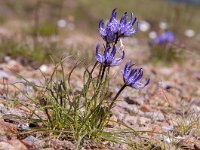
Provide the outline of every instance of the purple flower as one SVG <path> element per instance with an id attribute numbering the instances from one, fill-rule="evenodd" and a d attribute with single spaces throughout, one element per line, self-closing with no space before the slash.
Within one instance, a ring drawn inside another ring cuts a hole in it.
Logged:
<path id="1" fill-rule="evenodd" d="M 96 58 L 98 62 L 106 66 L 114 66 L 119 65 L 124 58 L 125 54 L 125 53 L 123 50 L 121 58 L 115 58 L 116 52 L 117 50 L 117 46 L 115 44 L 112 48 L 112 51 L 110 52 L 111 47 L 109 45 L 105 46 L 104 44 L 104 49 L 105 49 L 104 53 L 102 56 L 99 52 L 100 44 L 97 44 L 96 49 Z"/>
<path id="2" fill-rule="evenodd" d="M 131 15 L 130 21 L 128 21 L 128 14 L 126 11 L 120 20 L 120 22 L 117 21 L 116 17 L 117 13 L 115 8 L 112 12 L 112 13 L 111 17 L 107 23 L 106 27 L 104 26 L 104 22 L 102 18 L 99 23 L 99 30 L 100 34 L 104 40 L 108 43 L 112 43 L 114 42 L 116 43 L 119 39 L 120 38 L 124 37 L 128 37 L 132 35 L 138 31 L 139 27 L 139 22 L 137 22 L 137 27 L 135 30 L 133 27 L 136 21 L 136 19 L 133 15 L 133 12 Z"/>
<path id="3" fill-rule="evenodd" d="M 143 83 L 141 82 L 140 81 L 143 75 L 143 69 L 141 68 L 131 68 L 135 65 L 130 62 L 128 62 L 125 66 L 123 70 L 122 71 L 123 79 L 124 81 L 126 86 L 130 86 L 136 89 L 140 89 L 143 88 L 149 84 L 150 80 L 149 78 L 146 82 Z"/>
<path id="4" fill-rule="evenodd" d="M 160 44 L 173 43 L 175 40 L 175 36 L 172 32 L 166 31 L 168 32 L 165 32 L 159 36 L 158 36 L 150 43 L 153 44 Z"/>

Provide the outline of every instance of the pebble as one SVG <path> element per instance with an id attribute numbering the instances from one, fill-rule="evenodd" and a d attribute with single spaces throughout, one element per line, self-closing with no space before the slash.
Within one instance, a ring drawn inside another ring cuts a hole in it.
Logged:
<path id="1" fill-rule="evenodd" d="M 2 78 L 7 79 L 9 78 L 9 74 L 3 70 L 0 70 L 0 79 L 4 79 Z"/>
<path id="2" fill-rule="evenodd" d="M 160 112 L 145 112 L 144 115 L 145 116 L 150 118 L 154 120 L 155 121 L 164 121 L 165 119 L 164 115 Z"/>
<path id="3" fill-rule="evenodd" d="M 140 29 L 142 32 L 146 32 L 151 28 L 150 23 L 144 20 L 145 21 L 141 21 L 140 24 Z"/>
<path id="4" fill-rule="evenodd" d="M 196 33 L 195 32 L 193 29 L 187 29 L 187 31 L 186 29 L 184 33 L 186 37 L 190 38 L 194 37 Z"/>
<path id="5" fill-rule="evenodd" d="M 21 142 L 19 140 L 13 139 L 15 140 L 11 140 L 7 142 L 0 142 L 0 150 L 28 150 L 26 146 Z"/>
<path id="6" fill-rule="evenodd" d="M 167 132 L 175 130 L 174 129 L 174 127 L 169 125 L 164 125 L 166 126 L 162 126 L 162 128 L 163 132 Z"/>
<path id="7" fill-rule="evenodd" d="M 33 146 L 37 148 L 38 149 L 44 148 L 43 147 L 45 143 L 44 141 L 37 138 L 31 135 L 32 136 L 29 136 L 23 140 L 24 143 L 30 146 Z"/>
<path id="8" fill-rule="evenodd" d="M 0 142 L 0 150 L 16 150 L 15 147 L 10 144 L 6 142 Z"/>
<path id="9" fill-rule="evenodd" d="M 151 39 L 155 39 L 157 37 L 157 33 L 155 31 L 151 31 L 149 34 L 149 38 Z"/>
<path id="10" fill-rule="evenodd" d="M 128 124 L 131 125 L 136 125 L 137 123 L 137 117 L 135 116 L 126 115 L 126 116 L 123 121 Z"/>
<path id="11" fill-rule="evenodd" d="M 195 150 L 200 150 L 200 142 L 198 142 L 194 144 L 194 146 Z"/>
<path id="12" fill-rule="evenodd" d="M 20 123 L 17 125 L 17 129 L 21 131 L 25 131 L 30 130 L 29 125 L 29 123 Z"/>
<path id="13" fill-rule="evenodd" d="M 67 23 L 65 19 L 61 19 L 57 21 L 57 26 L 61 28 L 62 28 L 66 27 Z"/>
<path id="14" fill-rule="evenodd" d="M 0 113 L 8 115 L 16 115 L 21 117 L 24 116 L 24 112 L 22 110 L 14 108 L 8 108 L 3 105 L 4 104 L 0 104 Z"/>
<path id="15" fill-rule="evenodd" d="M 48 70 L 48 66 L 44 64 L 39 67 L 39 68 L 41 71 L 42 72 L 46 73 Z"/>
<path id="16" fill-rule="evenodd" d="M 163 67 L 158 69 L 160 70 L 158 72 L 161 74 L 168 76 L 174 73 L 174 70 L 171 68 Z"/>
<path id="17" fill-rule="evenodd" d="M 49 146 L 54 148 L 57 149 L 75 149 L 75 146 L 72 142 L 68 141 L 62 141 L 57 139 L 53 139 L 49 141 Z"/>
<path id="18" fill-rule="evenodd" d="M 165 30 L 169 27 L 168 26 L 167 22 L 160 22 L 159 25 L 160 29 Z"/>
<path id="19" fill-rule="evenodd" d="M 139 110 L 137 106 L 133 105 L 131 105 L 127 103 L 124 101 L 119 101 L 121 102 L 117 103 L 117 107 L 118 106 L 124 109 L 130 113 L 135 113 L 133 114 L 137 113 L 135 114 L 139 113 L 140 110 Z"/>
<path id="20" fill-rule="evenodd" d="M 142 105 L 144 102 L 145 101 L 144 97 L 136 98 L 138 97 L 125 97 L 125 101 L 129 104 Z"/>

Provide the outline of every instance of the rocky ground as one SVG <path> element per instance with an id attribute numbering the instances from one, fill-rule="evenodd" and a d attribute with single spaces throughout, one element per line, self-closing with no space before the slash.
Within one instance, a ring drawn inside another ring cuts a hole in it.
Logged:
<path id="1" fill-rule="evenodd" d="M 143 63 L 148 61 L 148 47 L 136 46 L 133 51 L 133 45 L 128 44 L 131 47 L 127 47 L 127 54 L 128 58 L 141 64 L 144 69 L 145 75 L 151 79 L 150 85 L 146 88 L 140 91 L 127 88 L 118 99 L 119 100 L 112 111 L 113 114 L 112 119 L 116 121 L 122 121 L 131 127 L 144 137 L 148 139 L 147 141 L 153 142 L 161 145 L 165 144 L 166 149 L 174 150 L 178 144 L 181 149 L 192 149 L 196 150 L 200 149 L 200 90 L 199 86 L 200 80 L 200 60 L 198 55 L 194 54 L 188 54 L 183 63 L 173 63 L 169 65 L 154 65 L 150 63 Z M 6 57 L 0 65 L 0 146 L 0 150 L 16 150 L 39 149 L 51 150 L 56 149 L 73 149 L 74 146 L 72 142 L 68 141 L 61 141 L 57 139 L 41 139 L 34 135 L 30 135 L 25 137 L 19 137 L 20 129 L 29 127 L 29 125 L 21 122 L 12 118 L 12 115 L 25 116 L 28 109 L 16 101 L 26 101 L 26 97 L 23 96 L 22 92 L 28 92 L 29 94 L 33 94 L 34 90 L 26 84 L 22 84 L 23 80 L 19 75 L 21 75 L 30 82 L 41 85 L 44 79 L 41 73 L 41 70 L 46 76 L 50 76 L 54 68 L 54 64 L 43 65 L 38 69 L 34 69 L 30 66 L 23 66 L 19 61 Z M 122 78 L 120 73 L 121 67 L 115 67 L 111 72 L 111 81 L 112 85 L 111 90 L 114 94 L 120 87 L 120 83 L 122 83 Z M 85 68 L 79 68 L 73 73 L 72 81 L 76 87 L 78 89 L 82 87 L 82 74 Z M 65 69 L 70 70 L 75 63 L 70 60 L 65 63 Z M 122 145 L 110 145 L 110 149 L 127 149 L 127 147 Z M 104 146 L 100 148 L 90 145 L 90 147 L 86 146 L 81 149 L 109 149 Z M 119 128 L 119 124 L 111 124 L 111 128 Z M 136 41 L 124 41 L 132 43 Z"/>

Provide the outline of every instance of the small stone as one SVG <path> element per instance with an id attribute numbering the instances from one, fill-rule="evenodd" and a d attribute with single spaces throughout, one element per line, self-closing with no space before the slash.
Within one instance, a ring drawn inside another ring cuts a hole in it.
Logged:
<path id="1" fill-rule="evenodd" d="M 177 143 L 186 139 L 186 137 L 177 136 L 176 138 L 175 136 L 175 139 Z"/>
<path id="2" fill-rule="evenodd" d="M 166 125 L 162 127 L 162 130 L 165 132 L 173 131 L 174 129 L 174 127 L 169 125 Z"/>
<path id="3" fill-rule="evenodd" d="M 53 139 L 49 141 L 49 146 L 54 148 L 57 149 L 75 149 L 75 146 L 72 142 L 68 141 L 61 141 L 57 139 Z"/>
<path id="4" fill-rule="evenodd" d="M 57 26 L 61 28 L 62 28 L 66 27 L 67 23 L 66 20 L 62 19 L 61 19 L 57 21 Z"/>
<path id="5" fill-rule="evenodd" d="M 28 136 L 28 137 L 23 140 L 23 141 L 26 145 L 36 147 L 38 149 L 40 149 L 44 146 L 45 142 L 44 141 L 34 137 L 35 136 Z"/>
<path id="6" fill-rule="evenodd" d="M 159 25 L 160 29 L 166 30 L 168 27 L 168 26 L 167 22 L 160 22 Z"/>
<path id="7" fill-rule="evenodd" d="M 139 112 L 140 110 L 136 107 L 138 106 L 128 104 L 124 101 L 120 101 L 122 102 L 117 103 L 117 107 L 118 106 L 124 109 L 130 113 L 134 113 L 134 114 Z"/>
<path id="8" fill-rule="evenodd" d="M 3 135 L 6 133 L 12 135 L 13 138 L 14 136 L 17 132 L 16 125 L 14 124 L 2 121 L 0 121 L 0 134 Z"/>
<path id="9" fill-rule="evenodd" d="M 12 60 L 8 60 L 7 64 L 8 62 L 8 68 L 12 71 L 17 72 L 17 73 L 23 70 L 23 68 L 17 61 L 10 59 Z"/>
<path id="10" fill-rule="evenodd" d="M 123 108 L 115 107 L 112 109 L 112 113 L 116 116 L 117 120 L 121 120 L 122 121 L 123 120 L 125 115 L 125 111 L 124 110 L 120 110 Z"/>
<path id="11" fill-rule="evenodd" d="M 173 140 L 168 137 L 165 137 L 167 138 L 164 138 L 164 142 L 165 140 L 169 145 L 172 141 Z"/>
<path id="12" fill-rule="evenodd" d="M 17 125 L 17 129 L 21 131 L 23 131 L 26 130 L 24 131 L 30 130 L 29 125 L 29 123 L 20 123 Z"/>
<path id="13" fill-rule="evenodd" d="M 125 97 L 125 101 L 129 104 L 134 104 L 138 105 L 138 103 L 133 99 L 135 98 Z"/>
<path id="14" fill-rule="evenodd" d="M 19 109 L 13 108 L 1 107 L 0 105 L 0 111 L 2 114 L 11 115 L 15 115 L 21 117 L 22 117 L 26 114 L 23 113 L 25 112 Z"/>
<path id="15" fill-rule="evenodd" d="M 165 119 L 164 115 L 160 112 L 147 112 L 143 114 L 146 115 L 144 116 L 151 118 L 156 121 L 164 121 Z"/>
<path id="16" fill-rule="evenodd" d="M 0 150 L 29 150 L 27 148 L 23 143 L 16 139 L 12 140 L 11 140 L 7 142 L 0 142 Z"/>
<path id="17" fill-rule="evenodd" d="M 13 146 L 15 150 L 28 150 L 26 146 L 20 141 L 16 139 L 12 140 L 8 142 Z M 7 150 L 8 150 L 8 149 L 7 148 Z"/>
<path id="18" fill-rule="evenodd" d="M 143 32 L 147 32 L 150 28 L 151 27 L 149 23 L 150 22 L 145 21 L 141 21 L 140 24 L 140 30 Z"/>
<path id="19" fill-rule="evenodd" d="M 145 100 L 144 97 L 139 98 L 135 97 L 125 97 L 125 101 L 129 104 L 142 105 L 143 104 Z"/>
<path id="20" fill-rule="evenodd" d="M 6 142 L 0 142 L 0 150 L 16 150 L 15 147 L 14 147 L 10 144 Z"/>
<path id="21" fill-rule="evenodd" d="M 116 116 L 114 115 L 112 115 L 109 122 L 107 127 L 113 127 L 117 124 L 117 120 L 118 120 Z"/>
<path id="22" fill-rule="evenodd" d="M 160 68 L 159 67 L 159 72 L 160 74 L 168 76 L 174 73 L 174 70 L 170 68 L 164 67 Z"/>
<path id="23" fill-rule="evenodd" d="M 151 39 L 155 39 L 157 37 L 157 33 L 155 31 L 151 31 L 149 34 L 149 38 Z"/>
<path id="24" fill-rule="evenodd" d="M 194 146 L 195 150 L 200 150 L 200 142 L 199 141 L 195 143 Z"/>
<path id="25" fill-rule="evenodd" d="M 8 79 L 9 77 L 8 73 L 3 70 L 0 70 L 0 79 Z"/>
<path id="26" fill-rule="evenodd" d="M 187 31 L 186 29 L 184 33 L 186 37 L 190 38 L 194 37 L 195 33 L 196 32 L 192 29 L 187 29 Z"/>
<path id="27" fill-rule="evenodd" d="M 200 107 L 200 99 L 199 98 L 195 98 L 195 100 L 193 97 L 191 104 L 195 105 Z"/>
<path id="28" fill-rule="evenodd" d="M 191 109 L 195 111 L 193 112 L 199 113 L 200 111 L 200 107 L 195 105 L 193 105 L 192 104 Z"/>
<path id="29" fill-rule="evenodd" d="M 150 121 L 150 119 L 145 117 L 138 117 L 137 120 L 137 124 L 141 125 L 145 125 L 149 123 Z"/>
<path id="30" fill-rule="evenodd" d="M 44 64 L 42 65 L 41 65 L 39 69 L 42 71 L 40 72 L 44 72 L 44 73 L 48 71 L 48 66 Z"/>
<path id="31" fill-rule="evenodd" d="M 146 112 L 152 112 L 153 110 L 149 105 L 145 104 L 143 104 L 140 108 L 141 111 Z"/>
<path id="32" fill-rule="evenodd" d="M 128 124 L 133 125 L 137 124 L 137 117 L 133 116 L 127 115 L 124 119 L 123 121 Z"/>

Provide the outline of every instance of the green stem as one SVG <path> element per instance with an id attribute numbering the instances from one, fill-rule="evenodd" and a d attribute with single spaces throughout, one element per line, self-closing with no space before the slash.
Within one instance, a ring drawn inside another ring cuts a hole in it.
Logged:
<path id="1" fill-rule="evenodd" d="M 107 119 L 105 118 L 109 118 L 108 119 L 108 121 L 110 117 L 109 116 L 111 111 L 110 111 L 112 108 L 116 100 L 121 93 L 125 88 L 125 87 L 128 85 L 124 84 L 117 93 L 113 99 L 111 103 L 108 108 L 107 112 L 106 113 L 102 118 L 103 123 L 102 121 L 101 124 L 99 126 L 100 130 L 105 124 L 106 126 L 106 122 L 105 122 Z"/>
<path id="2" fill-rule="evenodd" d="M 93 67 L 90 73 L 92 76 L 92 74 L 98 63 L 98 62 L 97 60 Z"/>
<path id="3" fill-rule="evenodd" d="M 101 64 L 99 71 L 99 73 L 97 79 L 96 87 L 98 87 L 100 81 L 100 77 L 102 73 L 102 69 L 103 65 Z"/>
<path id="4" fill-rule="evenodd" d="M 96 67 L 98 63 L 98 62 L 97 60 L 93 67 L 91 71 L 89 73 L 89 77 L 85 85 L 84 86 L 83 90 L 81 91 L 84 91 L 88 89 L 92 80 L 92 76 L 93 72 Z M 85 97 L 87 96 L 85 95 L 84 95 Z"/>
<path id="5" fill-rule="evenodd" d="M 101 84 L 105 73 L 106 66 L 103 66 L 103 68 L 100 80 L 100 84 Z"/>
<path id="6" fill-rule="evenodd" d="M 109 109 L 111 109 L 116 100 L 121 93 L 125 88 L 127 85 L 125 83 L 117 93 L 113 99 L 110 105 Z"/>

